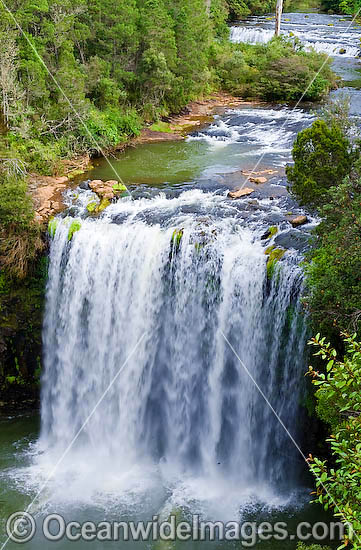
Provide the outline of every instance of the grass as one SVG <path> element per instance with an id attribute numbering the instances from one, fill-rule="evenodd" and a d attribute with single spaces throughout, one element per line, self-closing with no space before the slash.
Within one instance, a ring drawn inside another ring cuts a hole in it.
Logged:
<path id="1" fill-rule="evenodd" d="M 172 131 L 169 124 L 165 122 L 159 121 L 151 125 L 149 129 L 153 131 L 165 133 L 172 133 Z"/>

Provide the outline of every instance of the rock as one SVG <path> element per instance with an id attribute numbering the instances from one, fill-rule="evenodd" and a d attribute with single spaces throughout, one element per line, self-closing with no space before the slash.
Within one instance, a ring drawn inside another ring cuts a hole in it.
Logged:
<path id="1" fill-rule="evenodd" d="M 310 246 L 311 238 L 307 233 L 300 231 L 296 229 L 290 229 L 290 230 L 277 235 L 274 242 L 276 247 L 280 247 L 286 249 L 294 249 L 301 252 L 305 252 Z"/>
<path id="2" fill-rule="evenodd" d="M 105 182 L 101 180 L 94 180 L 89 182 L 89 186 L 92 191 L 97 194 L 100 199 L 110 201 L 115 198 L 119 198 L 122 194 L 126 192 L 128 194 L 126 186 L 122 184 L 115 180 L 109 180 Z"/>
<path id="3" fill-rule="evenodd" d="M 270 226 L 267 231 L 262 235 L 261 240 L 267 240 L 274 236 L 278 233 L 278 227 L 276 226 Z"/>
<path id="4" fill-rule="evenodd" d="M 346 49 L 345 48 L 342 48 L 339 50 L 339 54 L 343 55 L 346 54 Z"/>
<path id="5" fill-rule="evenodd" d="M 273 244 L 273 246 L 269 247 L 265 250 L 265 255 L 268 256 L 267 265 L 267 276 L 270 281 L 276 273 L 276 268 L 278 263 L 283 257 L 286 253 L 286 250 L 280 248 L 276 248 Z"/>
<path id="6" fill-rule="evenodd" d="M 271 176 L 276 174 L 280 171 L 272 169 L 265 169 L 263 170 L 257 171 L 241 170 L 241 172 L 243 175 L 251 177 L 255 177 L 269 175 Z"/>
<path id="7" fill-rule="evenodd" d="M 267 178 L 263 177 L 250 177 L 249 180 L 250 182 L 258 184 L 263 184 L 267 182 L 268 181 Z"/>
<path id="8" fill-rule="evenodd" d="M 89 184 L 89 182 L 82 182 L 79 186 L 80 189 L 84 190 L 88 190 L 90 189 Z"/>
<path id="9" fill-rule="evenodd" d="M 247 188 L 242 188 L 238 190 L 232 191 L 229 192 L 228 195 L 229 198 L 236 199 L 241 198 L 245 196 L 251 195 L 254 191 L 254 189 L 249 188 L 245 187 Z"/>
<path id="10" fill-rule="evenodd" d="M 296 217 L 289 220 L 289 221 L 293 227 L 298 227 L 303 225 L 307 223 L 308 221 L 308 220 L 307 216 L 303 215 L 300 215 Z"/>
<path id="11" fill-rule="evenodd" d="M 61 176 L 63 177 L 58 177 L 54 178 L 54 182 L 57 184 L 66 184 L 69 180 L 70 179 L 66 176 Z"/>

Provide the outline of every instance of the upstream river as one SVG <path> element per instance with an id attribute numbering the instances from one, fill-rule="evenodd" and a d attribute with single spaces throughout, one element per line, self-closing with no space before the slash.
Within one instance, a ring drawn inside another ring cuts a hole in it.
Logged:
<path id="1" fill-rule="evenodd" d="M 68 521 L 151 521 L 154 515 L 165 521 L 173 512 L 178 518 L 191 521 L 193 514 L 212 521 L 284 521 L 291 536 L 281 542 L 274 540 L 257 542 L 257 548 L 295 549 L 295 525 L 301 521 L 331 520 L 318 506 L 309 504 L 312 484 L 302 457 L 294 442 L 305 443 L 307 420 L 304 383 L 307 329 L 299 299 L 302 292 L 301 261 L 317 219 L 312 218 L 300 229 L 292 229 L 289 216 L 304 213 L 288 194 L 284 168 L 291 159 L 292 144 L 298 132 L 311 124 L 317 114 L 307 106 L 295 108 L 284 105 L 246 104 L 241 107 L 220 110 L 212 122 L 188 136 L 184 142 L 156 143 L 126 149 L 110 166 L 102 160 L 88 176 L 92 179 L 115 179 L 114 171 L 124 180 L 133 196 L 110 205 L 99 218 L 89 214 L 85 206 L 95 199 L 86 180 L 67 193 L 68 211 L 60 217 L 51 246 L 44 333 L 45 372 L 42 382 L 41 419 L 37 414 L 0 419 L 0 549 L 18 547 L 4 536 L 6 518 L 15 511 L 29 508 L 38 527 L 34 538 L 23 546 L 32 549 L 107 547 L 174 548 L 181 544 L 196 549 L 207 546 L 240 548 L 240 541 L 171 543 L 165 542 L 46 541 L 40 529 L 48 513 L 62 514 Z M 348 83 L 342 91 L 351 95 L 352 115 L 360 114 L 358 80 L 360 28 L 335 15 L 284 14 L 283 32 L 295 34 L 305 45 L 332 55 L 335 69 Z M 232 41 L 266 42 L 272 35 L 273 21 L 265 16 L 243 21 L 230 30 Z M 257 163 L 257 170 L 273 170 L 267 184 L 256 186 L 253 195 L 235 202 L 227 198 L 228 191 L 241 184 Z M 266 249 L 273 245 L 285 251 L 278 264 L 270 271 Z M 69 242 L 69 226 L 75 218 L 82 225 Z"/>

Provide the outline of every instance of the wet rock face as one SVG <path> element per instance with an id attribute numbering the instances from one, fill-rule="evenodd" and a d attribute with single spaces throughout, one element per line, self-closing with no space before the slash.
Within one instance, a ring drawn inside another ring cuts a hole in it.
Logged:
<path id="1" fill-rule="evenodd" d="M 42 326 L 47 266 L 47 259 L 45 256 L 38 259 L 32 273 L 24 280 L 19 281 L 3 280 L 3 287 L 0 293 L 0 307 L 1 311 L 0 322 L 0 413 L 4 411 L 19 410 L 37 407 L 39 401 L 41 365 L 42 361 Z"/>

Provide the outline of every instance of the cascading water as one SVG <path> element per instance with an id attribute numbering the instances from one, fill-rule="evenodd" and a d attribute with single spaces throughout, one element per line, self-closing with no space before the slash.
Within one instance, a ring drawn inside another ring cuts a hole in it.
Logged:
<path id="1" fill-rule="evenodd" d="M 299 40 L 306 50 L 314 50 L 320 53 L 324 53 L 332 57 L 339 57 L 354 58 L 360 56 L 360 27 L 351 24 L 351 19 L 346 20 L 339 16 L 331 16 L 323 14 L 311 14 L 306 16 L 302 14 L 283 14 L 281 34 L 285 37 Z M 252 17 L 231 29 L 231 41 L 238 43 L 243 42 L 254 44 L 264 44 L 270 41 L 274 36 L 274 21 L 269 17 Z"/>
<path id="2" fill-rule="evenodd" d="M 83 220 L 81 229 L 68 241 L 69 218 L 59 223 L 51 248 L 44 337 L 46 369 L 43 381 L 41 446 L 47 451 L 44 456 L 60 456 L 93 412 L 62 468 L 86 472 L 84 487 L 77 495 L 108 490 L 103 474 L 99 484 L 88 473 L 99 466 L 113 477 L 130 477 L 136 465 L 138 481 L 149 469 L 161 476 L 163 485 L 198 478 L 221 486 L 225 496 L 228 487 L 237 488 L 237 495 L 256 495 L 260 498 L 268 492 L 295 489 L 298 472 L 297 451 L 246 371 L 253 377 L 293 435 L 297 436 L 298 400 L 304 368 L 305 327 L 298 303 L 301 281 L 298 252 L 288 250 L 273 275 L 267 270 L 261 223 L 245 225 L 241 213 L 224 195 L 193 190 L 182 193 L 177 198 L 167 198 L 162 194 L 155 198 L 121 202 L 110 207 L 106 216 L 97 220 Z M 94 407 L 107 389 L 107 394 L 94 412 Z"/>

